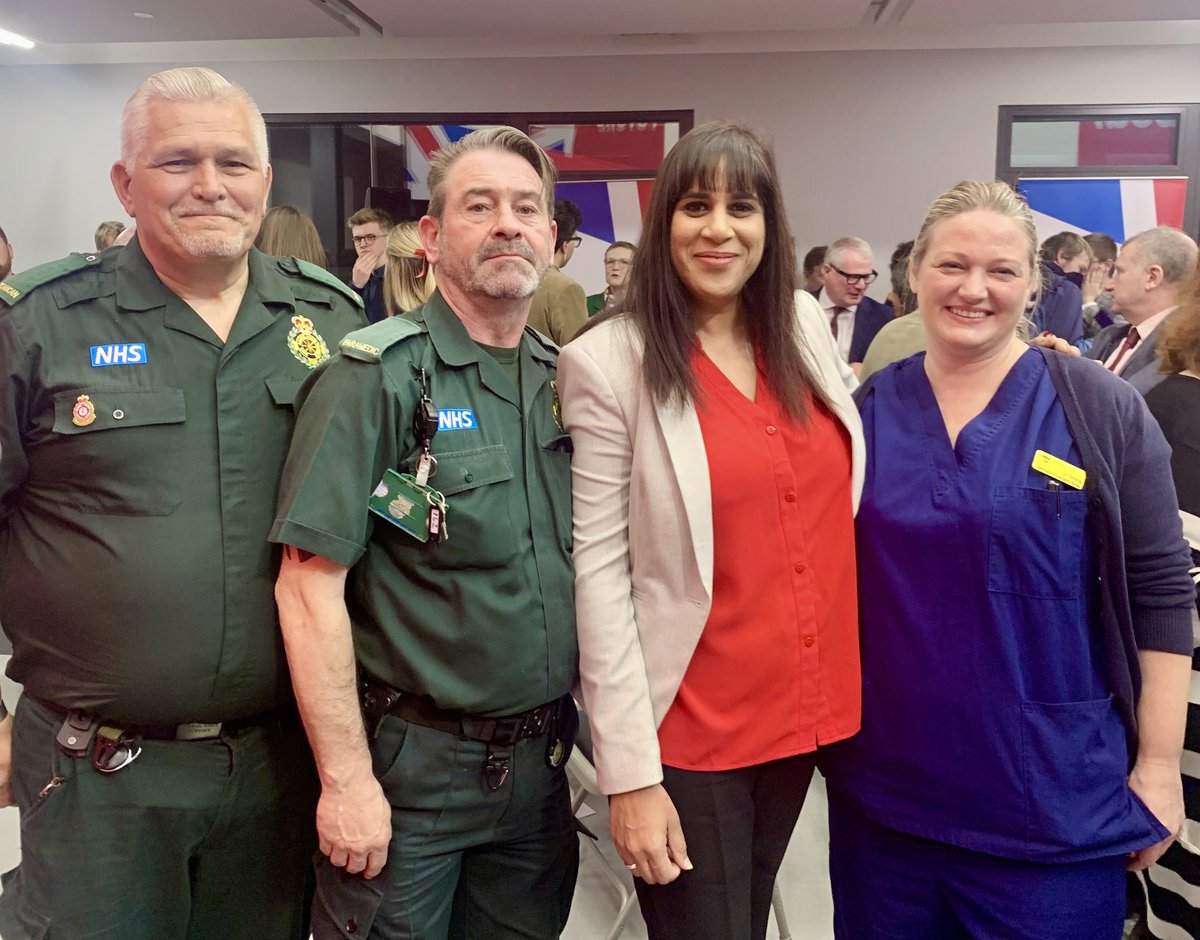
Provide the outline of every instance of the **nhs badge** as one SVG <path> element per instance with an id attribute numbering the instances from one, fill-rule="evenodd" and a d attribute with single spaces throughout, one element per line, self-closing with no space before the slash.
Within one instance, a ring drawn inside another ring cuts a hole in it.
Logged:
<path id="1" fill-rule="evenodd" d="M 103 367 L 123 365 L 143 365 L 147 363 L 147 354 L 146 343 L 124 343 L 90 346 L 91 367 Z"/>
<path id="2" fill-rule="evenodd" d="M 438 409 L 438 431 L 447 431 L 473 429 L 479 428 L 472 409 Z"/>

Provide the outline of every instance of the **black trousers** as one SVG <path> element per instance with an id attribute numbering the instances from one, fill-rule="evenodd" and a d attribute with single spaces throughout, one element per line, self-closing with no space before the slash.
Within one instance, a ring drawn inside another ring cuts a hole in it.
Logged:
<path id="1" fill-rule="evenodd" d="M 636 890 L 651 940 L 763 940 L 766 934 L 775 879 L 806 796 L 816 761 L 815 752 L 730 771 L 700 772 L 664 767 L 664 786 L 679 813 L 689 857 L 695 867 L 667 885 L 648 885 L 635 878 Z"/>

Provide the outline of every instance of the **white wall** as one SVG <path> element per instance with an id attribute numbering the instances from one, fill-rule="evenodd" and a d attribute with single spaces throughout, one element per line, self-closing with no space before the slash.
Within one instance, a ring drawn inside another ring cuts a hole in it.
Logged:
<path id="1" fill-rule="evenodd" d="M 895 242 L 911 237 L 930 198 L 960 179 L 994 174 L 998 106 L 1002 104 L 1200 102 L 1200 45 L 1099 48 L 817 52 L 500 59 L 230 62 L 217 68 L 246 87 L 266 112 L 566 111 L 694 108 L 698 121 L 720 117 L 744 120 L 774 139 L 792 224 L 800 250 L 847 233 L 868 238 L 884 261 Z M 108 169 L 117 152 L 117 123 L 125 99 L 144 76 L 166 65 L 0 66 L 6 128 L 0 151 L 0 222 L 14 244 L 18 270 L 91 245 L 92 230 L 100 219 L 124 217 L 108 183 Z"/>

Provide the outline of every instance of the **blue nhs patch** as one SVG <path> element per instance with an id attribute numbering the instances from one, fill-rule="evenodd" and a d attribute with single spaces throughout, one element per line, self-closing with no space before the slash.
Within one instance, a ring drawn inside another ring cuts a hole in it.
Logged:
<path id="1" fill-rule="evenodd" d="M 438 409 L 438 431 L 466 430 L 479 428 L 472 409 Z"/>
<path id="2" fill-rule="evenodd" d="M 91 367 L 102 367 L 122 365 L 142 365 L 147 364 L 147 351 L 145 343 L 122 343 L 90 346 Z"/>

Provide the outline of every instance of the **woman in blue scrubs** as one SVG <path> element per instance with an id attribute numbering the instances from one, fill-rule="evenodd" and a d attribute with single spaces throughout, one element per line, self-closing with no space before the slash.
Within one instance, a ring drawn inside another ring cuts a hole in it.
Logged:
<path id="1" fill-rule="evenodd" d="M 895 364 L 871 378 L 858 397 L 868 448 L 867 478 L 856 528 L 862 632 L 863 728 L 827 761 L 836 935 L 847 940 L 973 938 L 1120 940 L 1124 913 L 1126 867 L 1143 868 L 1165 851 L 1183 821 L 1179 772 L 1195 606 L 1171 478 L 1169 449 L 1139 395 L 1096 363 L 1029 346 L 1016 339 L 1016 326 L 1038 285 L 1037 236 L 1025 202 L 1002 182 L 967 182 L 934 201 L 914 245 L 909 274 L 927 334 L 927 352 Z"/>

